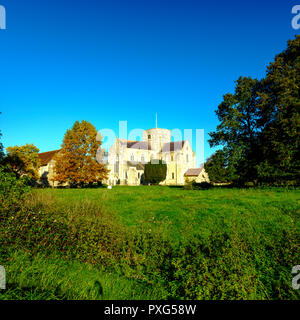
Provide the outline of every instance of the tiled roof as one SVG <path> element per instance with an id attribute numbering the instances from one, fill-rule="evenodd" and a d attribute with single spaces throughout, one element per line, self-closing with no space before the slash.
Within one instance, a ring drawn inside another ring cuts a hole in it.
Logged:
<path id="1" fill-rule="evenodd" d="M 48 164 L 52 159 L 56 153 L 60 151 L 61 150 L 55 150 L 53 151 L 46 152 L 42 153 L 39 153 L 38 155 L 40 159 L 41 165 L 44 166 Z"/>
<path id="2" fill-rule="evenodd" d="M 198 175 L 202 172 L 203 168 L 203 167 L 201 168 L 192 168 L 187 170 L 184 175 L 187 176 L 200 176 Z"/>
<path id="3" fill-rule="evenodd" d="M 185 141 L 177 141 L 175 142 L 165 143 L 162 148 L 162 152 L 167 152 L 181 150 L 183 147 L 185 143 Z"/>
<path id="4" fill-rule="evenodd" d="M 150 144 L 146 141 L 139 141 L 125 140 L 121 140 L 120 138 L 120 141 L 122 144 L 127 146 L 127 148 L 137 149 L 144 150 L 151 150 L 151 148 Z"/>

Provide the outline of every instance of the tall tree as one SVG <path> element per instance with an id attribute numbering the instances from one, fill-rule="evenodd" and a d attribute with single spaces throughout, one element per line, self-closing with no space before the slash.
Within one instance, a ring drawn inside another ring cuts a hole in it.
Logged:
<path id="1" fill-rule="evenodd" d="M 27 176 L 32 179 L 37 180 L 39 177 L 38 171 L 40 166 L 40 162 L 38 154 L 40 150 L 32 144 L 25 144 L 27 145 L 8 147 L 6 150 L 8 155 L 3 159 L 4 164 L 8 164 L 12 170 L 18 177 Z"/>
<path id="2" fill-rule="evenodd" d="M 210 133 L 210 146 L 223 146 L 227 161 L 235 170 L 237 174 L 234 179 L 240 182 L 252 181 L 276 183 L 280 182 L 285 183 L 290 180 L 300 184 L 300 50 L 300 34 L 293 40 L 289 41 L 287 49 L 275 57 L 274 61 L 268 67 L 266 77 L 260 81 L 249 78 L 238 78 L 234 94 L 226 94 L 223 101 L 216 112 L 220 123 L 215 131 Z"/>
<path id="3" fill-rule="evenodd" d="M 288 41 L 288 48 L 274 58 L 276 59 L 268 66 L 266 78 L 262 80 L 261 84 L 260 105 L 262 116 L 260 121 L 263 128 L 261 139 L 263 161 L 258 166 L 259 177 L 263 180 L 278 181 L 299 180 L 300 172 L 300 72 L 300 34 L 294 40 Z"/>
<path id="4" fill-rule="evenodd" d="M 226 183 L 234 181 L 236 178 L 236 170 L 232 165 L 232 161 L 230 162 L 228 158 L 229 154 L 226 150 L 225 148 L 222 150 L 218 150 L 209 158 L 207 160 L 204 165 L 205 171 L 208 173 L 210 181 L 216 183 Z"/>
<path id="5" fill-rule="evenodd" d="M 259 81 L 248 77 L 241 77 L 237 80 L 234 94 L 227 94 L 223 96 L 223 101 L 218 107 L 216 113 L 220 122 L 215 131 L 208 134 L 212 137 L 209 141 L 211 147 L 223 145 L 224 147 L 222 156 L 226 159 L 227 166 L 231 168 L 231 172 L 237 172 L 231 177 L 237 182 L 242 183 L 255 180 L 257 175 L 256 170 L 257 156 L 260 154 L 256 152 L 259 148 L 258 137 L 260 130 L 258 120 L 260 116 L 260 112 L 258 106 L 258 97 Z"/>
<path id="6" fill-rule="evenodd" d="M 0 161 L 4 158 L 3 145 L 0 141 Z M 0 130 L 0 139 L 2 136 L 2 134 Z M 1 112 L 0 114 L 1 116 Z"/>
<path id="7" fill-rule="evenodd" d="M 76 186 L 86 184 L 97 182 L 101 182 L 106 177 L 108 172 L 104 165 L 98 162 L 96 156 L 103 141 L 98 141 L 96 128 L 89 122 L 85 121 L 80 122 L 76 121 L 71 129 L 68 129 L 64 137 L 60 152 L 56 154 L 54 158 L 55 162 L 54 171 L 54 175 L 51 180 L 60 182 L 61 183 L 68 183 L 72 186 Z"/>

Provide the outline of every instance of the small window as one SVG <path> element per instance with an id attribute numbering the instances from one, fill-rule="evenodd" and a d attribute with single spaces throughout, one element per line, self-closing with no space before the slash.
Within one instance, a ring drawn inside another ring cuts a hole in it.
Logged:
<path id="1" fill-rule="evenodd" d="M 186 162 L 190 161 L 188 159 L 188 153 L 186 156 Z"/>
<path id="2" fill-rule="evenodd" d="M 173 172 L 172 174 L 172 179 L 174 179 L 174 175 L 175 176 Z"/>
<path id="3" fill-rule="evenodd" d="M 151 135 L 148 135 L 148 139 L 151 139 Z"/>
<path id="4" fill-rule="evenodd" d="M 141 157 L 141 162 L 145 162 L 145 159 L 143 154 Z"/>
<path id="5" fill-rule="evenodd" d="M 171 157 L 171 161 L 174 161 L 174 157 L 172 155 Z"/>
<path id="6" fill-rule="evenodd" d="M 134 155 L 132 153 L 131 157 L 131 161 L 134 161 Z"/>
<path id="7" fill-rule="evenodd" d="M 140 180 L 140 173 L 138 173 L 138 177 Z"/>

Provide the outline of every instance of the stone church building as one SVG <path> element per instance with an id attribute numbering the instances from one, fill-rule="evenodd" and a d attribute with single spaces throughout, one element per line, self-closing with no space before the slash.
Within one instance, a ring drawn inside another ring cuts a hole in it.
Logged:
<path id="1" fill-rule="evenodd" d="M 166 129 L 155 128 L 143 131 L 143 141 L 138 141 L 126 140 L 117 138 L 114 143 L 110 148 L 108 153 L 103 160 L 109 171 L 109 176 L 107 180 L 103 182 L 109 185 L 114 185 L 118 184 L 125 185 L 139 185 L 143 183 L 144 169 L 145 164 L 151 161 L 163 160 L 167 165 L 167 175 L 166 180 L 160 183 L 166 185 L 182 185 L 189 181 L 195 180 L 197 182 L 209 181 L 208 175 L 203 168 L 195 168 L 196 164 L 196 157 L 188 140 L 171 142 L 171 131 Z M 50 186 L 59 186 L 58 182 L 50 180 L 53 176 L 55 164 L 54 155 L 61 150 L 55 150 L 39 154 L 41 165 L 39 170 L 40 178 L 40 183 Z"/>
<path id="2" fill-rule="evenodd" d="M 106 183 L 110 185 L 114 185 L 118 184 L 125 185 L 140 185 L 143 181 L 144 167 L 149 161 L 162 160 L 167 164 L 167 176 L 165 181 L 160 184 L 169 185 L 182 185 L 189 180 L 195 180 L 198 182 L 209 181 L 207 173 L 204 170 L 204 168 L 195 168 L 196 164 L 196 156 L 188 140 L 171 142 L 171 131 L 167 129 L 154 128 L 143 131 L 143 141 L 138 141 L 126 140 L 117 138 L 114 144 L 109 150 L 107 160 L 107 166 L 109 170 L 109 177 Z"/>

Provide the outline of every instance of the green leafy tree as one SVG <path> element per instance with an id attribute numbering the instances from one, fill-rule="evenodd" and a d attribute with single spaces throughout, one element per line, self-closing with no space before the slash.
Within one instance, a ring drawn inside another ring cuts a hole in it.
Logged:
<path id="1" fill-rule="evenodd" d="M 224 146 L 222 153 L 219 152 L 215 159 L 220 166 L 220 161 L 226 161 L 226 165 L 229 170 L 230 167 L 230 176 L 234 182 L 243 183 L 247 181 L 253 181 L 257 176 L 256 168 L 258 152 L 257 151 L 260 147 L 258 138 L 260 130 L 258 120 L 260 116 L 260 111 L 258 107 L 258 97 L 259 81 L 248 77 L 241 77 L 237 80 L 234 94 L 227 94 L 223 96 L 223 101 L 218 107 L 216 113 L 220 122 L 215 131 L 208 134 L 212 137 L 209 141 L 211 147 L 218 146 Z"/>
<path id="2" fill-rule="evenodd" d="M 71 129 L 67 130 L 63 140 L 63 143 L 61 147 L 61 151 L 56 154 L 54 158 L 55 162 L 54 171 L 55 173 L 51 180 L 60 182 L 61 183 L 68 183 L 72 186 L 81 186 L 85 184 L 91 184 L 96 182 L 100 182 L 105 178 L 107 178 L 107 170 L 103 164 L 98 162 L 96 157 L 98 151 L 98 158 L 99 156 L 99 149 L 102 143 L 102 141 L 97 140 L 97 130 L 91 123 L 83 120 L 82 122 L 76 121 Z"/>
<path id="3" fill-rule="evenodd" d="M 166 179 L 167 169 L 167 165 L 161 160 L 160 160 L 155 163 L 157 161 L 148 162 L 150 163 L 145 164 L 144 175 L 144 180 L 147 182 L 154 184 L 158 184 Z"/>
<path id="4" fill-rule="evenodd" d="M 1 166 L 0 169 L 0 217 L 2 212 L 8 212 L 11 214 L 22 205 L 22 201 L 25 194 L 30 190 L 26 177 L 20 178 L 18 179 L 14 173 L 12 172 L 10 168 L 5 166 Z M 1 222 L 1 217 L 0 220 Z"/>
<path id="5" fill-rule="evenodd" d="M 236 175 L 235 169 L 228 160 L 228 153 L 223 150 L 217 150 L 211 157 L 207 159 L 206 164 L 205 162 L 204 167 L 209 176 L 211 182 L 218 183 L 227 183 L 232 181 L 235 180 L 235 173 Z"/>
<path id="6" fill-rule="evenodd" d="M 211 146 L 223 146 L 224 157 L 226 158 L 227 167 L 232 167 L 235 172 L 233 182 L 243 183 L 253 181 L 253 182 L 286 183 L 290 181 L 294 183 L 300 183 L 300 74 L 300 35 L 293 40 L 289 41 L 287 49 L 275 57 L 274 61 L 268 67 L 266 77 L 260 81 L 251 78 L 241 77 L 237 80 L 234 94 L 225 94 L 222 102 L 218 107 L 216 113 L 220 122 L 215 131 L 210 133 L 211 138 L 209 141 Z"/>
<path id="7" fill-rule="evenodd" d="M 288 41 L 288 48 L 276 56 L 274 61 L 268 67 L 267 74 L 261 83 L 260 103 L 261 115 L 260 123 L 263 128 L 261 136 L 262 154 L 263 161 L 257 165 L 259 178 L 264 181 L 275 182 L 284 182 L 290 180 L 299 180 L 300 172 L 300 74 L 300 34 L 294 40 Z"/>
<path id="8" fill-rule="evenodd" d="M 11 169 L 16 175 L 19 178 L 25 176 L 36 181 L 39 177 L 38 170 L 39 170 L 40 164 L 39 155 L 38 157 L 39 149 L 32 144 L 25 144 L 27 145 L 8 147 L 6 150 L 8 155 L 3 159 L 4 164 L 9 165 Z"/>
<path id="9" fill-rule="evenodd" d="M 4 157 L 3 144 L 0 142 L 0 162 Z M 0 139 L 2 136 L 2 134 L 0 130 Z"/>

